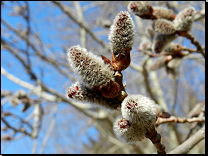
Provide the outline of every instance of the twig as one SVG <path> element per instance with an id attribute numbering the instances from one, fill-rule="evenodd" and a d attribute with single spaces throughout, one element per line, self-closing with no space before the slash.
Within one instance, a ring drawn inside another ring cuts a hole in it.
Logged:
<path id="1" fill-rule="evenodd" d="M 42 83 L 41 82 L 41 86 L 45 91 L 42 92 L 41 97 L 47 100 L 52 102 L 56 101 L 60 101 L 60 100 L 69 104 L 73 106 L 81 112 L 88 116 L 97 118 L 102 119 L 107 117 L 107 113 L 101 112 L 99 113 L 98 111 L 97 113 L 93 111 L 89 110 L 86 110 L 91 108 L 93 107 L 82 103 L 75 102 L 70 100 L 64 95 L 59 93 L 54 89 L 49 88 L 47 87 Z M 31 90 L 37 95 L 38 90 L 36 89 L 38 88 L 33 85 L 24 81 L 23 81 L 9 73 L 3 68 L 1 66 L 1 74 L 5 75 L 8 79 L 21 86 L 30 90 Z M 48 92 L 51 93 L 51 94 L 46 93 Z M 52 93 L 54 95 L 51 95 Z"/>
<path id="2" fill-rule="evenodd" d="M 162 144 L 161 143 L 161 137 L 159 133 L 156 133 L 158 132 L 154 129 L 153 131 L 148 131 L 146 135 L 147 138 L 149 138 L 156 148 L 157 149 L 157 153 L 160 154 L 166 154 L 165 150 L 165 146 Z"/>
<path id="3" fill-rule="evenodd" d="M 143 53 L 149 55 L 151 57 L 157 57 L 166 55 L 170 55 L 171 54 L 163 53 L 156 54 L 148 52 L 139 48 L 136 49 Z"/>
<path id="4" fill-rule="evenodd" d="M 191 32 L 176 32 L 176 34 L 179 34 L 177 35 L 185 37 L 190 40 L 192 44 L 194 44 L 197 48 L 197 52 L 202 54 L 205 59 L 205 54 L 202 47 L 197 39 L 193 37 L 190 33 Z"/>
<path id="5" fill-rule="evenodd" d="M 39 154 L 42 154 L 44 151 L 44 149 L 46 145 L 49 138 L 49 136 L 50 136 L 55 124 L 57 112 L 58 110 L 58 104 L 56 104 L 53 111 L 54 111 L 53 114 L 54 114 L 52 120 L 51 118 L 51 122 L 48 130 L 45 136 L 40 150 Z"/>
<path id="6" fill-rule="evenodd" d="M 78 17 L 78 20 L 81 22 L 79 23 L 84 23 L 83 13 L 80 5 L 79 1 L 74 1 L 74 5 L 76 9 Z M 82 47 L 86 48 L 86 31 L 82 26 L 80 29 L 80 42 Z"/>
<path id="7" fill-rule="evenodd" d="M 158 117 L 156 124 L 156 127 L 160 125 L 161 124 L 174 122 L 175 123 L 185 123 L 189 122 L 187 123 L 198 122 L 205 122 L 205 117 L 197 118 L 198 117 L 188 118 L 183 118 L 172 116 L 169 118 L 164 118 Z"/>
<path id="8" fill-rule="evenodd" d="M 168 153 L 169 154 L 186 154 L 195 146 L 202 140 L 205 139 L 205 124 L 201 129 L 197 131 L 194 135 L 187 140 L 175 149 Z"/>
<path id="9" fill-rule="evenodd" d="M 32 135 L 25 131 L 27 130 L 24 130 L 24 131 L 20 128 L 21 129 L 17 129 L 13 127 L 1 116 L 1 119 L 6 126 L 11 129 L 14 130 L 15 134 L 17 132 L 21 132 L 25 134 L 26 135 L 30 136 Z"/>
<path id="10" fill-rule="evenodd" d="M 157 99 L 155 98 L 153 94 L 149 83 L 148 76 L 148 72 L 146 68 L 146 64 L 149 59 L 149 57 L 147 57 L 145 61 L 145 63 L 144 61 L 142 68 L 143 66 L 143 72 L 142 73 L 144 78 L 145 84 L 146 87 L 151 99 L 155 101 L 155 103 L 158 103 Z"/>
<path id="11" fill-rule="evenodd" d="M 76 23 L 81 27 L 85 29 L 88 34 L 89 32 L 89 34 L 91 37 L 105 48 L 109 50 L 110 50 L 109 46 L 96 36 L 95 35 L 86 25 L 86 24 L 83 23 L 83 21 L 78 21 L 76 17 L 75 17 L 71 14 L 70 10 L 68 10 L 66 6 L 64 6 L 61 2 L 57 1 L 51 1 L 58 6 L 62 11 Z"/>
<path id="12" fill-rule="evenodd" d="M 176 110 L 175 106 L 176 108 L 176 104 L 178 89 L 178 78 L 174 79 L 173 80 L 173 84 L 172 89 L 173 93 L 172 94 L 172 98 L 170 102 L 171 107 L 172 105 L 172 109 L 171 112 L 172 110 L 171 114 L 174 115 L 175 115 Z"/>
<path id="13" fill-rule="evenodd" d="M 1 22 L 9 29 L 15 33 L 15 34 L 26 42 L 26 44 L 29 44 L 33 50 L 34 50 L 36 55 L 40 57 L 41 59 L 49 63 L 54 66 L 57 70 L 58 71 L 62 74 L 68 78 L 72 80 L 75 80 L 75 78 L 67 74 L 67 71 L 62 70 L 60 67 L 60 65 L 68 66 L 67 65 L 69 64 L 63 64 L 59 62 L 56 60 L 49 58 L 48 58 L 37 49 L 36 48 L 30 40 L 30 39 L 25 37 L 25 35 L 24 35 L 19 31 L 15 29 L 5 21 L 2 19 L 1 18 Z M 3 45 L 9 47 L 9 49 L 7 48 L 8 50 L 12 50 L 11 45 L 12 44 L 10 44 L 6 41 L 1 38 Z M 24 63 L 23 65 L 25 66 L 26 64 Z M 19 50 L 21 49 L 15 48 Z M 25 51 L 22 52 L 26 53 Z"/>

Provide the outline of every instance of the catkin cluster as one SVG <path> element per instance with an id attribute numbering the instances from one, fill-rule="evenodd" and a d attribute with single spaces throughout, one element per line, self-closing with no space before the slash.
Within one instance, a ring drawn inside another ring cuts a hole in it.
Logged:
<path id="1" fill-rule="evenodd" d="M 116 97 L 116 96 L 120 95 L 116 92 L 119 91 L 119 86 L 114 80 L 114 72 L 111 68 L 110 64 L 106 64 L 100 57 L 98 57 L 92 53 L 87 51 L 86 49 L 81 47 L 78 44 L 77 46 L 73 46 L 69 49 L 68 54 L 68 60 L 70 64 L 70 65 L 79 78 L 79 82 L 74 83 L 71 87 L 68 87 L 66 91 L 67 93 L 67 97 L 73 99 L 83 102 L 89 102 L 95 104 L 100 107 L 109 109 L 116 110 L 120 107 L 120 103 L 121 103 Z M 115 88 L 113 87 L 116 86 Z"/>
<path id="2" fill-rule="evenodd" d="M 148 2 L 138 1 L 130 1 L 128 5 L 128 10 L 138 16 L 144 19 L 150 19 L 154 20 L 152 26 L 153 30 L 157 33 L 154 35 L 150 34 L 151 39 L 152 43 L 147 42 L 142 42 L 140 45 L 140 49 L 145 50 L 152 50 L 152 52 L 156 53 L 160 53 L 166 49 L 168 45 L 172 42 L 177 38 L 176 33 L 181 31 L 184 32 L 190 31 L 193 21 L 193 17 L 196 12 L 194 8 L 192 7 L 186 8 L 178 13 L 176 16 L 172 14 L 171 10 L 161 7 L 155 7 L 151 6 Z"/>
<path id="3" fill-rule="evenodd" d="M 151 131 L 154 130 L 155 126 L 156 119 L 157 113 L 157 109 L 156 105 L 153 100 L 141 95 L 128 95 L 123 101 L 121 105 L 121 108 L 122 116 L 120 116 L 115 120 L 113 129 L 116 135 L 121 141 L 132 144 L 142 140 L 146 135 L 147 131 Z"/>

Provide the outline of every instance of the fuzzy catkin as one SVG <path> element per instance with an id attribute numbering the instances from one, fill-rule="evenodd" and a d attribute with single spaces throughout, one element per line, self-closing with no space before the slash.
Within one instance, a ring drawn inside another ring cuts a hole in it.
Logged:
<path id="1" fill-rule="evenodd" d="M 68 54 L 68 60 L 70 64 L 70 65 L 74 71 L 79 77 L 80 79 L 85 85 L 87 87 L 90 89 L 92 89 L 105 83 L 110 80 L 112 80 L 114 79 L 113 72 L 110 67 L 109 65 L 105 64 L 103 60 L 92 53 L 87 51 L 85 48 L 83 48 L 78 45 L 77 46 L 73 46 L 69 49 Z"/>
<path id="2" fill-rule="evenodd" d="M 133 32 L 134 25 L 133 21 L 130 15 L 127 11 L 121 11 L 121 12 L 117 14 L 115 18 L 111 27 L 110 26 L 110 31 L 108 39 L 109 39 L 112 52 L 113 52 L 115 57 L 117 57 L 122 53 L 123 53 L 126 48 L 132 48 L 133 44 L 134 44 L 133 40 L 134 36 L 134 30 Z"/>
<path id="3" fill-rule="evenodd" d="M 153 30 L 161 34 L 172 34 L 176 32 L 176 30 L 174 26 L 173 22 L 169 21 L 165 19 L 158 19 L 154 21 L 153 24 Z"/>
<path id="4" fill-rule="evenodd" d="M 121 104 L 117 98 L 107 98 L 102 95 L 100 91 L 97 90 L 93 91 L 89 89 L 84 85 L 79 83 L 80 82 L 76 82 L 66 89 L 66 96 L 69 98 L 82 102 L 88 102 L 94 105 L 95 106 L 102 108 L 104 108 L 108 110 L 117 110 L 119 109 Z"/>
<path id="5" fill-rule="evenodd" d="M 175 17 L 176 16 L 172 15 L 171 11 L 172 13 L 172 11 L 162 7 L 153 7 L 153 13 L 151 13 L 155 16 L 157 16 L 157 18 L 161 18 L 165 19 L 170 20 L 172 21 Z"/>
<path id="6" fill-rule="evenodd" d="M 122 116 L 131 123 L 136 123 L 139 127 L 143 127 L 149 130 L 149 129 L 153 129 L 156 121 L 156 111 L 155 102 L 152 100 L 142 95 L 138 94 L 139 95 L 128 95 L 123 101 L 121 107 Z"/>
<path id="7" fill-rule="evenodd" d="M 178 13 L 175 18 L 173 22 L 177 31 L 190 31 L 192 26 L 193 20 L 193 15 L 196 13 L 195 8 L 191 7 L 187 8 L 186 8 Z"/>
<path id="8" fill-rule="evenodd" d="M 171 34 L 169 35 L 157 33 L 154 37 L 153 40 L 152 47 L 152 51 L 155 53 L 159 53 L 163 51 L 169 44 L 177 38 L 178 37 L 174 34 Z"/>
<path id="9" fill-rule="evenodd" d="M 141 127 L 134 123 L 132 123 L 127 120 L 120 115 L 115 120 L 113 124 L 113 129 L 116 136 L 120 141 L 130 144 L 134 144 L 138 141 L 143 141 L 141 140 L 145 138 L 146 131 L 145 127 L 141 126 Z"/>
<path id="10" fill-rule="evenodd" d="M 129 3 L 127 7 L 129 12 L 132 12 L 139 15 L 145 15 L 149 14 L 151 10 L 150 11 L 150 6 L 148 2 L 149 1 L 133 1 L 129 2 Z"/>

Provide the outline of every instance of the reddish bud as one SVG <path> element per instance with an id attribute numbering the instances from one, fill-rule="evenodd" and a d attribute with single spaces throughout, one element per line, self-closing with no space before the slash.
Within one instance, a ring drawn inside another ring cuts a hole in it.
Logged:
<path id="1" fill-rule="evenodd" d="M 129 66 L 131 61 L 130 56 L 130 52 L 132 48 L 127 48 L 117 57 L 114 56 L 114 53 L 112 53 L 112 61 L 114 69 L 114 70 L 118 70 L 119 71 L 124 70 Z"/>
<path id="2" fill-rule="evenodd" d="M 99 89 L 103 96 L 107 98 L 113 98 L 118 96 L 120 91 L 120 87 L 118 83 L 114 81 L 111 80 L 107 82 L 99 87 Z"/>

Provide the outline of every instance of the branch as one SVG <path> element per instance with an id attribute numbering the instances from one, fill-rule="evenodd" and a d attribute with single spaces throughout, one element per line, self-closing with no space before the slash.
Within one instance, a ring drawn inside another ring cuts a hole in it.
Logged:
<path id="1" fill-rule="evenodd" d="M 103 111 L 96 113 L 90 110 L 86 110 L 91 108 L 93 107 L 82 103 L 75 102 L 70 100 L 64 95 L 59 93 L 54 89 L 49 88 L 47 87 L 42 83 L 41 82 L 41 86 L 46 92 L 43 91 L 41 95 L 41 98 L 44 98 L 45 100 L 53 102 L 58 101 L 62 101 L 72 105 L 73 106 L 81 112 L 88 116 L 97 118 L 102 119 L 107 117 L 107 113 L 106 113 Z M 21 86 L 30 90 L 35 94 L 37 95 L 39 91 L 39 89 L 33 85 L 24 81 L 23 81 L 9 73 L 3 68 L 1 66 L 1 74 L 2 74 L 8 78 L 8 79 Z M 46 93 L 48 92 L 51 93 L 51 94 Z M 52 93 L 54 95 L 51 95 Z"/>
<path id="2" fill-rule="evenodd" d="M 175 149 L 168 153 L 169 154 L 186 154 L 195 146 L 202 140 L 205 139 L 205 124 L 201 129 L 197 131 L 194 135 L 187 140 Z"/>
<path id="3" fill-rule="evenodd" d="M 25 131 L 27 130 L 20 128 L 21 129 L 17 129 L 13 127 L 5 120 L 3 116 L 1 116 L 1 119 L 6 126 L 11 129 L 14 130 L 15 134 L 17 132 L 25 133 L 23 134 L 30 136 L 32 135 L 30 134 L 27 132 Z"/>
<path id="4" fill-rule="evenodd" d="M 80 23 L 84 23 L 83 13 L 80 5 L 79 1 L 74 1 L 74 5 L 77 11 L 78 19 L 80 22 Z M 81 46 L 85 48 L 86 48 L 86 31 L 82 26 L 80 29 L 80 38 Z"/>
<path id="5" fill-rule="evenodd" d="M 190 40 L 192 44 L 194 44 L 197 48 L 197 52 L 202 54 L 205 59 L 205 54 L 202 47 L 197 39 L 193 37 L 190 33 L 191 32 L 176 32 L 176 34 L 179 34 L 177 35 L 185 37 Z"/>
<path id="6" fill-rule="evenodd" d="M 142 73 L 144 78 L 145 84 L 146 87 L 151 99 L 155 101 L 155 103 L 159 103 L 158 102 L 154 96 L 151 89 L 148 78 L 148 73 L 146 68 L 146 64 L 149 59 L 149 55 L 145 60 L 142 67 L 143 67 L 143 72 Z"/>
<path id="7" fill-rule="evenodd" d="M 51 120 L 49 128 L 45 136 L 40 150 L 39 154 L 42 154 L 44 151 L 44 149 L 46 145 L 50 135 L 51 135 L 51 133 L 55 125 L 56 117 L 58 109 L 58 104 L 56 104 L 53 111 L 54 111 L 53 114 L 53 118 Z"/>
<path id="8" fill-rule="evenodd" d="M 158 117 L 157 121 L 155 126 L 157 127 L 158 126 L 161 124 L 174 122 L 175 123 L 185 123 L 189 122 L 187 123 L 198 122 L 205 122 L 205 117 L 197 118 L 198 117 L 188 118 L 183 118 L 172 116 L 169 118 L 164 118 Z"/>
<path id="9" fill-rule="evenodd" d="M 149 131 L 147 132 L 146 137 L 149 138 L 156 148 L 157 149 L 157 153 L 160 154 L 166 154 L 165 150 L 165 146 L 162 144 L 161 143 L 161 137 L 159 133 L 156 133 L 158 132 L 154 129 L 155 130 Z"/>
<path id="10" fill-rule="evenodd" d="M 60 2 L 58 1 L 51 1 L 58 6 L 62 11 L 76 23 L 80 26 L 80 27 L 85 29 L 88 34 L 89 32 L 89 34 L 91 37 L 105 48 L 109 50 L 110 50 L 108 45 L 101 40 L 96 36 L 94 34 L 86 25 L 86 24 L 83 23 L 83 21 L 76 20 L 78 19 L 72 15 L 70 10 L 66 9 L 68 8 Z"/>
<path id="11" fill-rule="evenodd" d="M 68 71 L 65 71 L 60 68 L 60 63 L 56 60 L 49 58 L 48 58 L 37 49 L 36 48 L 30 40 L 29 38 L 26 38 L 24 34 L 19 31 L 15 29 L 11 26 L 5 21 L 2 19 L 1 18 L 1 22 L 10 30 L 16 34 L 19 38 L 23 39 L 26 43 L 27 44 L 29 44 L 33 50 L 34 50 L 36 55 L 40 57 L 41 59 L 49 63 L 54 66 L 57 70 L 58 71 L 62 74 L 66 76 L 68 78 L 72 80 L 75 80 L 75 78 L 67 74 Z M 13 52 L 15 51 L 10 48 L 13 46 L 1 38 L 2 41 L 1 41 L 11 53 L 13 51 Z M 22 62 L 23 66 L 26 66 L 25 62 L 24 65 Z M 67 64 L 63 66 L 68 66 L 68 64 Z M 24 53 L 26 53 L 25 50 Z M 18 57 L 17 53 L 15 56 L 17 55 Z M 12 51 L 10 51 L 11 49 Z"/>

